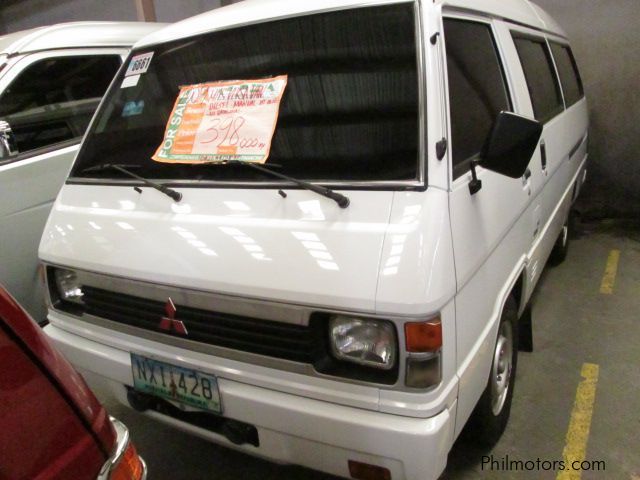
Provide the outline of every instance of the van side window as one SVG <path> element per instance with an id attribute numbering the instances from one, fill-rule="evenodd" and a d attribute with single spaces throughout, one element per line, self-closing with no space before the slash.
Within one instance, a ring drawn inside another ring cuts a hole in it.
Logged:
<path id="1" fill-rule="evenodd" d="M 530 36 L 521 36 L 516 33 L 512 33 L 513 38 L 524 72 L 536 119 L 543 123 L 551 119 L 564 110 L 564 106 L 559 82 L 556 76 L 550 52 L 544 39 Z"/>
<path id="2" fill-rule="evenodd" d="M 576 103 L 584 96 L 584 89 L 574 56 L 569 46 L 560 44 L 555 42 L 550 42 L 551 48 L 561 82 L 563 92 L 567 108 Z"/>
<path id="3" fill-rule="evenodd" d="M 496 48 L 490 26 L 486 24 L 464 20 L 444 19 L 446 43 L 451 125 L 451 143 L 453 166 L 453 179 L 457 178 L 469 170 L 470 161 L 479 154 L 498 114 L 502 111 L 512 110 L 503 71 Z"/>
<path id="4" fill-rule="evenodd" d="M 121 58 L 115 54 L 101 56 L 69 56 L 49 58 L 35 62 L 29 66 L 16 77 L 0 98 L 0 119 L 7 121 L 14 132 L 19 152 L 22 153 L 82 137 L 102 97 L 121 64 Z"/>

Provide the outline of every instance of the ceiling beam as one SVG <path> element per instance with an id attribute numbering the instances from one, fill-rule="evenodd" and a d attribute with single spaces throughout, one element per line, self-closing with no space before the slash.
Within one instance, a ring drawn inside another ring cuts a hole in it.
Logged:
<path id="1" fill-rule="evenodd" d="M 154 0 L 134 0 L 134 2 L 136 7 L 137 17 L 139 21 L 154 22 L 156 21 L 156 14 L 155 9 Z"/>

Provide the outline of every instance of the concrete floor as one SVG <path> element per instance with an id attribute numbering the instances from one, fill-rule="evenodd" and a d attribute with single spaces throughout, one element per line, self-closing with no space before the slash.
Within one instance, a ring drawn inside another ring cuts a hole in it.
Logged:
<path id="1" fill-rule="evenodd" d="M 546 461 L 561 460 L 567 431 L 584 362 L 598 364 L 599 373 L 586 459 L 605 461 L 605 472 L 582 472 L 582 479 L 607 479 L 640 480 L 640 317 L 640 230 L 639 226 L 601 223 L 597 225 L 580 225 L 573 237 L 567 260 L 561 266 L 546 268 L 533 299 L 534 353 L 520 353 L 517 380 L 510 422 L 500 442 L 490 451 L 480 449 L 463 433 L 451 452 L 443 480 L 524 478 L 549 479 L 557 477 L 554 471 L 517 472 L 481 469 L 482 455 L 493 455 L 494 459 Z M 134 440 L 149 466 L 150 480 L 271 479 L 328 479 L 332 477 L 298 467 L 280 466 L 220 447 L 155 422 L 117 403 L 110 397 L 99 394 L 112 414 L 124 421 L 130 428 Z M 612 249 L 620 250 L 620 260 L 612 295 L 599 293 L 608 256 Z"/>

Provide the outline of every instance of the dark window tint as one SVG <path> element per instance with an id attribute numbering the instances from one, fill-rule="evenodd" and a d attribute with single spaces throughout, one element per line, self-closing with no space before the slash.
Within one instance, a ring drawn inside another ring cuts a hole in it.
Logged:
<path id="1" fill-rule="evenodd" d="M 455 179 L 468 170 L 470 160 L 479 154 L 498 114 L 511 109 L 502 69 L 490 27 L 485 24 L 466 21 L 448 19 L 444 21 L 445 30 L 449 86 L 453 165 L 453 175 Z"/>
<path id="2" fill-rule="evenodd" d="M 134 87 L 113 89 L 109 94 L 71 175 L 110 178 L 120 174 L 109 170 L 81 173 L 86 167 L 105 162 L 124 163 L 138 166 L 135 173 L 156 179 L 272 182 L 273 178 L 239 165 L 181 165 L 154 162 L 151 157 L 162 142 L 166 125 L 180 86 L 236 79 L 253 79 L 288 74 L 288 79 L 267 164 L 276 164 L 279 172 L 305 179 L 346 181 L 409 180 L 417 178 L 418 164 L 419 114 L 417 62 L 413 3 L 379 7 L 370 7 L 304 16 L 215 32 L 157 46 L 148 70 Z M 136 114 L 130 114 L 132 104 Z M 134 54 L 150 52 L 146 49 Z"/>
<path id="3" fill-rule="evenodd" d="M 574 104 L 582 98 L 584 94 L 583 88 L 577 65 L 570 47 L 556 43 L 550 42 L 551 48 L 560 78 L 567 108 Z"/>
<path id="4" fill-rule="evenodd" d="M 552 118 L 564 109 L 560 87 L 555 72 L 551 56 L 545 40 L 536 38 L 514 36 L 514 40 L 524 72 L 530 96 L 532 101 L 535 118 L 540 122 L 544 122 Z"/>
<path id="5" fill-rule="evenodd" d="M 117 71 L 121 62 L 119 56 L 75 56 L 73 57 L 59 57 L 41 60 L 32 64 L 19 74 L 5 91 L 0 99 L 0 118 L 9 122 L 15 135 L 19 151 L 25 152 L 82 136 L 100 100 Z"/>

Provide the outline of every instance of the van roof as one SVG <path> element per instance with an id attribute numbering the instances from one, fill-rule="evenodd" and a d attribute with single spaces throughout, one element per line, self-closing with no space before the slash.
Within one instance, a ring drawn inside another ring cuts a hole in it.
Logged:
<path id="1" fill-rule="evenodd" d="M 189 37 L 213 31 L 226 29 L 254 23 L 314 13 L 364 6 L 384 5 L 410 2 L 414 0 L 309 0 L 294 2 L 287 0 L 247 0 L 213 10 L 170 25 L 149 35 L 136 44 L 135 49 Z M 421 0 L 425 2 L 432 1 L 445 7 L 483 12 L 540 29 L 545 29 L 564 36 L 564 32 L 548 14 L 528 0 Z"/>
<path id="2" fill-rule="evenodd" d="M 493 16 L 519 23 L 536 28 L 545 30 L 560 36 L 566 36 L 566 34 L 557 22 L 544 10 L 530 0 L 434 0 L 434 3 L 441 4 L 443 7 L 448 8 L 487 13 Z"/>
<path id="3" fill-rule="evenodd" d="M 12 55 L 37 51 L 65 48 L 90 47 L 129 47 L 143 37 L 166 25 L 161 23 L 129 22 L 71 22 L 36 28 L 13 33 L 0 37 L 0 54 Z"/>

